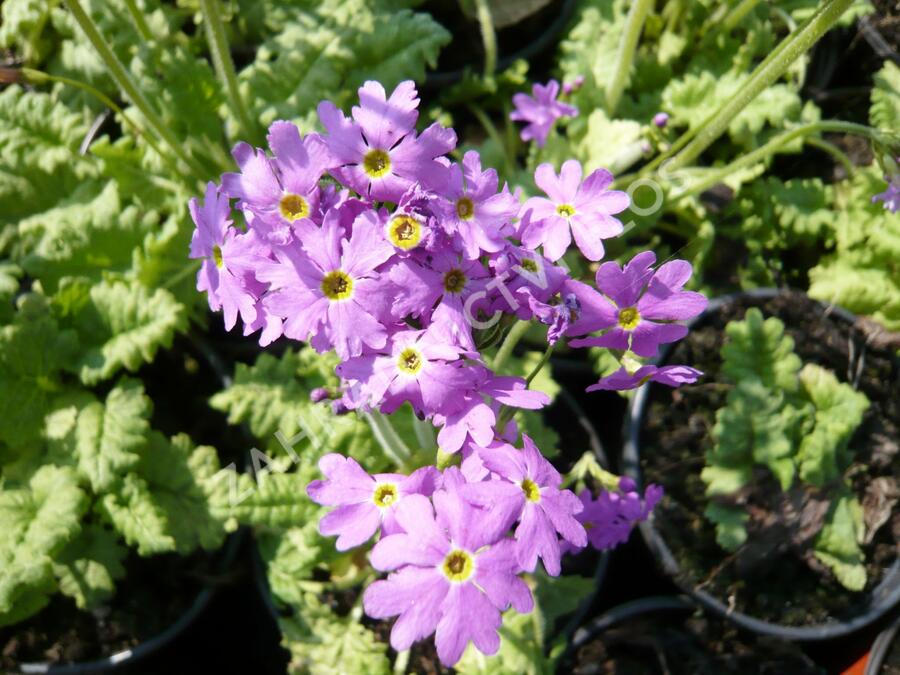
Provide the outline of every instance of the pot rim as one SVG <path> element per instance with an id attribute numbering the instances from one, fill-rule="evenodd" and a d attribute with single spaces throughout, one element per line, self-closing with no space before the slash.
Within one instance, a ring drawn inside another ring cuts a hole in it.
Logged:
<path id="1" fill-rule="evenodd" d="M 900 602 L 900 557 L 887 569 L 879 584 L 868 592 L 868 601 L 862 611 L 848 619 L 802 626 L 790 626 L 763 620 L 735 610 L 710 593 L 682 580 L 680 565 L 654 524 L 655 517 L 652 512 L 648 520 L 639 524 L 641 535 L 664 572 L 668 576 L 699 605 L 747 630 L 760 634 L 798 641 L 820 641 L 844 636 L 860 630 L 876 621 Z M 630 402 L 626 411 L 622 470 L 640 486 L 644 483 L 640 466 L 640 429 L 650 390 L 646 383 L 639 388 Z M 787 288 L 763 288 L 729 294 L 713 299 L 706 310 L 687 324 L 689 328 L 701 323 L 724 306 L 740 298 L 769 299 L 787 292 L 808 295 L 805 291 Z M 827 315 L 833 315 L 852 326 L 856 322 L 856 315 L 836 305 L 816 301 L 824 308 Z M 655 363 L 664 363 L 674 348 L 674 344 L 668 344 L 661 352 Z"/>

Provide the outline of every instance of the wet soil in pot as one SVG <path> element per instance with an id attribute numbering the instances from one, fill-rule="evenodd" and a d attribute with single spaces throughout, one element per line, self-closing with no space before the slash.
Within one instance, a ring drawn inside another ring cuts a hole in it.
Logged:
<path id="1" fill-rule="evenodd" d="M 716 544 L 714 527 L 702 516 L 707 501 L 700 476 L 706 449 L 712 446 L 711 433 L 717 409 L 724 405 L 728 387 L 719 375 L 723 329 L 729 321 L 742 319 L 749 306 L 760 307 L 764 315 L 782 319 L 803 363 L 816 363 L 833 371 L 842 382 L 856 380 L 872 404 L 849 446 L 856 451 L 855 460 L 847 474 L 859 501 L 865 505 L 867 489 L 878 476 L 893 479 L 900 474 L 900 406 L 898 365 L 890 349 L 866 344 L 866 333 L 836 316 L 828 315 L 820 304 L 797 292 L 786 292 L 769 299 L 744 297 L 727 304 L 691 332 L 673 351 L 667 362 L 692 364 L 706 373 L 697 385 L 675 390 L 653 386 L 645 413 L 641 438 L 641 463 L 644 481 L 662 484 L 667 494 L 655 513 L 655 525 L 681 566 L 682 583 L 706 590 L 736 610 L 770 622 L 796 626 L 818 624 L 849 615 L 866 599 L 866 592 L 852 593 L 840 585 L 826 568 L 812 569 L 801 553 L 777 540 L 749 566 L 737 555 L 730 555 Z M 900 523 L 900 511 L 895 508 L 892 517 L 878 531 L 872 542 L 864 546 L 868 580 L 866 590 L 873 588 L 896 558 Z M 749 498 L 750 526 L 771 517 L 772 496 L 781 490 L 764 469 L 753 478 L 754 487 Z"/>

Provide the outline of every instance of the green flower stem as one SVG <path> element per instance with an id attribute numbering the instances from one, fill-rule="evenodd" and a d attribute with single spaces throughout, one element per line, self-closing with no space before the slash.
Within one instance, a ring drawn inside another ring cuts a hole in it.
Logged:
<path id="1" fill-rule="evenodd" d="M 765 89 L 781 77 L 793 62 L 812 47 L 834 24 L 854 0 L 826 0 L 812 17 L 800 28 L 786 38 L 773 53 L 758 66 L 744 85 L 700 126 L 694 138 L 684 145 L 683 149 L 668 162 L 667 170 L 674 171 L 691 164 L 716 140 L 724 133 L 737 115 Z"/>
<path id="2" fill-rule="evenodd" d="M 162 288 L 169 289 L 175 286 L 184 279 L 199 270 L 202 264 L 202 260 L 192 260 L 180 270 L 169 278 L 162 286 Z"/>
<path id="3" fill-rule="evenodd" d="M 735 28 L 755 7 L 761 0 L 742 0 L 730 11 L 721 23 L 721 30 L 725 32 L 729 32 Z"/>
<path id="4" fill-rule="evenodd" d="M 498 373 L 507 360 L 511 355 L 516 345 L 527 332 L 530 326 L 530 321 L 519 320 L 511 327 L 493 360 L 491 365 L 493 370 Z"/>
<path id="5" fill-rule="evenodd" d="M 475 104 L 468 104 L 468 109 L 474 115 L 490 138 L 498 147 L 503 152 L 504 164 L 505 178 L 511 179 L 515 172 L 515 163 L 511 154 L 507 143 L 505 143 L 503 138 L 489 117 L 481 107 Z"/>
<path id="6" fill-rule="evenodd" d="M 617 52 L 613 77 L 606 90 L 606 107 L 609 118 L 613 117 L 622 95 L 630 72 L 638 42 L 648 13 L 654 4 L 653 0 L 633 0 L 626 21 Z"/>
<path id="7" fill-rule="evenodd" d="M 417 440 L 422 450 L 430 454 L 434 452 L 437 448 L 436 439 L 433 426 L 429 420 L 421 420 L 416 416 L 414 411 L 411 411 L 413 429 Z"/>
<path id="8" fill-rule="evenodd" d="M 154 136 L 143 129 L 133 120 L 126 113 L 121 107 L 101 91 L 90 85 L 78 80 L 61 76 L 50 75 L 41 71 L 23 67 L 20 72 L 27 82 L 39 85 L 48 82 L 55 82 L 76 88 L 94 97 L 101 103 L 118 114 L 129 127 L 134 131 L 135 135 L 143 137 L 150 146 L 176 175 L 180 173 L 176 164 L 169 155 L 163 153 Z M 192 175 L 188 172 L 183 175 L 190 180 Z"/>
<path id="9" fill-rule="evenodd" d="M 239 90 L 234 64 L 231 55 L 221 14 L 219 0 L 199 0 L 204 19 L 206 37 L 216 72 L 224 86 L 230 107 L 241 129 L 241 136 L 255 145 L 261 143 L 261 136 L 257 126 L 249 114 Z"/>
<path id="10" fill-rule="evenodd" d="M 181 144 L 170 129 L 165 124 L 136 85 L 123 65 L 99 31 L 95 23 L 84 10 L 79 0 L 63 0 L 87 37 L 97 51 L 113 79 L 131 102 L 144 116 L 150 126 L 169 147 L 176 157 L 182 161 L 193 171 L 196 178 L 201 181 L 208 178 L 208 172 L 193 158 L 185 152 Z"/>
<path id="11" fill-rule="evenodd" d="M 526 378 L 526 387 L 529 386 L 534 379 L 541 371 L 548 362 L 555 348 L 555 343 L 553 344 L 549 344 L 541 358 L 541 359 L 532 370 Z"/>
<path id="12" fill-rule="evenodd" d="M 480 28 L 485 53 L 484 72 L 485 78 L 491 78 L 495 75 L 497 60 L 497 49 L 496 34 L 489 5 L 487 0 L 475 0 L 476 13 Z"/>
<path id="13" fill-rule="evenodd" d="M 854 176 L 856 168 L 847 154 L 834 144 L 814 136 L 804 139 L 804 143 L 817 148 L 829 154 L 843 166 L 848 177 Z"/>
<path id="14" fill-rule="evenodd" d="M 401 468 L 409 466 L 413 456 L 412 452 L 399 436 L 388 418 L 378 411 L 362 413 L 372 429 L 374 435 L 385 454 Z"/>
<path id="15" fill-rule="evenodd" d="M 835 120 L 826 120 L 801 126 L 783 133 L 777 136 L 764 145 L 721 168 L 710 172 L 703 179 L 692 185 L 683 192 L 671 195 L 673 202 L 701 193 L 716 184 L 720 182 L 739 169 L 752 165 L 775 153 L 789 143 L 799 138 L 823 132 L 850 133 L 868 138 L 880 145 L 885 144 L 885 139 L 876 131 L 869 127 L 854 123 Z"/>
<path id="16" fill-rule="evenodd" d="M 131 15 L 136 28 L 142 39 L 146 42 L 152 42 L 154 38 L 144 15 L 137 5 L 136 0 L 125 0 L 126 7 Z"/>
<path id="17" fill-rule="evenodd" d="M 393 673 L 396 675 L 404 675 L 407 670 L 411 653 L 409 649 L 408 649 L 397 653 L 397 654 L 393 668 Z"/>

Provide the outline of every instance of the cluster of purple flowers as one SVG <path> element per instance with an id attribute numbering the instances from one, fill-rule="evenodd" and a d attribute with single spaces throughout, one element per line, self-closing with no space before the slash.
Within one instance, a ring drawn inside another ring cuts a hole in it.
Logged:
<path id="1" fill-rule="evenodd" d="M 519 575 L 534 570 L 539 560 L 550 575 L 560 574 L 561 554 L 588 546 L 607 548 L 624 540 L 635 522 L 645 517 L 661 495 L 652 485 L 643 498 L 627 480 L 598 498 L 561 489 L 562 478 L 527 436 L 521 436 L 509 412 L 516 408 L 539 409 L 550 402 L 523 379 L 493 372 L 482 355 L 484 338 L 515 318 L 546 323 L 548 344 L 564 339 L 573 347 L 601 346 L 623 355 L 622 368 L 590 389 L 629 389 L 651 379 L 673 386 L 696 381 L 700 372 L 686 366 L 642 366 L 629 354 L 652 358 L 660 345 L 680 339 L 688 330 L 680 323 L 705 309 L 704 296 L 682 289 L 692 273 L 689 263 L 674 259 L 654 268 L 654 253 L 640 253 L 623 267 L 612 261 L 598 265 L 595 287 L 572 278 L 559 261 L 572 243 L 591 261 L 604 257 L 604 240 L 623 232 L 615 215 L 628 207 L 627 194 L 610 189 L 613 176 L 601 169 L 584 178 L 578 161 L 564 162 L 558 175 L 548 163 L 536 168 L 535 183 L 546 194 L 524 202 L 470 151 L 457 163 L 446 157 L 457 145 L 454 131 L 435 124 L 416 132 L 418 98 L 413 82 L 403 82 L 388 96 L 380 84 L 368 81 L 359 91 L 360 102 L 348 117 L 327 100 L 317 108 L 325 133 L 302 136 L 293 124 L 279 120 L 268 129 L 269 152 L 240 143 L 233 151 L 240 171 L 223 175 L 221 185 L 209 183 L 204 201 L 189 204 L 196 225 L 190 256 L 203 260 L 197 281 L 213 310 L 222 310 L 229 331 L 241 317 L 245 334 L 259 332 L 262 346 L 282 336 L 307 342 L 320 352 L 336 351 L 342 388 L 334 402 L 340 410 L 392 412 L 405 403 L 440 430 L 437 439 L 442 453 L 460 453 L 461 465 L 444 470 L 426 466 L 410 474 L 369 474 L 352 459 L 330 454 L 319 462 L 325 478 L 308 486 L 312 500 L 335 508 L 319 523 L 322 534 L 336 536 L 340 551 L 359 546 L 381 534 L 370 556 L 374 567 L 392 574 L 369 587 L 364 596 L 366 613 L 377 618 L 398 616 L 391 642 L 398 651 L 434 632 L 441 662 L 455 664 L 469 640 L 485 653 L 497 651 L 500 613 L 509 607 L 528 612 L 534 601 Z M 315 392 L 316 401 L 334 392 Z"/>

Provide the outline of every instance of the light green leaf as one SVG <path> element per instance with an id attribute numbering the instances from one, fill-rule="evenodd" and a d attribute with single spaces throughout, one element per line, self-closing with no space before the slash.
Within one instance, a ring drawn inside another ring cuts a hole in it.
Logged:
<path id="1" fill-rule="evenodd" d="M 813 485 L 822 486 L 839 478 L 852 459 L 852 453 L 848 452 L 847 446 L 853 434 L 860 424 L 869 405 L 867 397 L 846 384 L 839 382 L 834 373 L 815 364 L 805 364 L 799 375 L 805 393 L 815 407 L 815 425 L 812 431 L 804 435 L 797 456 L 801 480 Z"/>
<path id="2" fill-rule="evenodd" d="M 297 473 L 272 473 L 261 476 L 257 482 L 247 485 L 239 486 L 246 489 L 238 495 L 239 501 L 233 508 L 233 514 L 241 524 L 253 526 L 262 526 L 278 530 L 298 527 L 310 521 L 318 521 L 320 508 L 309 499 L 306 493 L 306 488 L 311 481 L 320 477 L 317 466 L 301 466 Z"/>
<path id="3" fill-rule="evenodd" d="M 332 538 L 327 539 L 318 533 L 318 516 L 297 527 L 291 528 L 279 533 L 264 533 L 259 536 L 259 549 L 266 566 L 269 585 L 273 596 L 279 603 L 301 605 L 305 594 L 304 583 L 312 578 L 313 570 L 320 565 L 328 562 L 337 556 Z"/>
<path id="4" fill-rule="evenodd" d="M 96 508 L 124 539 L 128 545 L 136 547 L 139 554 L 143 556 L 176 551 L 176 543 L 169 531 L 169 526 L 164 514 L 155 502 L 147 482 L 137 474 L 129 473 L 124 478 L 120 488 L 117 492 L 104 495 Z"/>
<path id="5" fill-rule="evenodd" d="M 101 493 L 111 490 L 127 471 L 135 466 L 140 458 L 139 452 L 146 445 L 149 426 L 148 421 L 151 410 L 150 400 L 145 396 L 141 382 L 134 380 L 125 380 L 110 391 L 104 405 L 98 402 L 90 403 L 79 412 L 75 435 L 79 469 L 88 477 L 94 492 Z"/>
<path id="6" fill-rule="evenodd" d="M 859 545 L 863 539 L 865 530 L 862 509 L 856 498 L 846 490 L 833 502 L 825 524 L 817 537 L 815 545 L 815 554 L 818 559 L 830 568 L 842 585 L 852 591 L 864 590 L 867 580 L 864 555 Z"/>
<path id="7" fill-rule="evenodd" d="M 77 341 L 72 331 L 60 331 L 56 323 L 49 315 L 46 302 L 41 295 L 29 294 L 19 300 L 19 310 L 12 325 L 0 327 L 0 421 L 0 440 L 14 446 L 21 445 L 36 437 L 41 430 L 44 416 L 49 409 L 51 398 L 62 390 L 58 372 L 73 358 Z"/>
<path id="8" fill-rule="evenodd" d="M 160 347 L 170 348 L 175 332 L 186 330 L 187 326 L 184 309 L 167 290 L 159 288 L 152 292 L 137 282 L 103 281 L 89 288 L 90 300 L 72 321 L 77 328 L 82 342 L 87 348 L 75 367 L 84 384 L 92 385 L 112 377 L 122 368 L 134 373 L 142 364 L 151 362 Z"/>
<path id="9" fill-rule="evenodd" d="M 0 625 L 20 620 L 37 611 L 46 603 L 46 595 L 55 589 L 51 561 L 67 543 L 77 536 L 81 526 L 80 521 L 87 507 L 87 497 L 78 486 L 76 474 L 72 469 L 48 465 L 37 471 L 31 479 L 27 487 L 0 489 L 0 568 L 3 572 L 0 576 Z"/>
<path id="10" fill-rule="evenodd" d="M 886 60 L 883 67 L 874 77 L 874 86 L 871 95 L 871 105 L 869 113 L 871 124 L 883 130 L 896 133 L 900 128 L 900 67 L 890 60 Z"/>
<path id="11" fill-rule="evenodd" d="M 742 321 L 730 321 L 725 330 L 728 340 L 721 351 L 724 362 L 721 371 L 733 382 L 758 379 L 765 387 L 791 392 L 796 391 L 798 386 L 796 376 L 801 366 L 801 360 L 793 353 L 794 344 L 792 338 L 785 334 L 783 323 L 774 316 L 764 320 L 759 308 L 749 308 Z"/>
<path id="12" fill-rule="evenodd" d="M 60 592 L 74 599 L 80 609 L 93 609 L 108 601 L 114 593 L 116 580 L 125 576 L 125 569 L 122 563 L 127 554 L 126 549 L 121 546 L 113 533 L 99 526 L 94 525 L 84 528 L 80 535 L 69 543 L 53 561 L 53 570 L 58 580 Z"/>
<path id="13" fill-rule="evenodd" d="M 403 79 L 424 79 L 426 64 L 434 65 L 439 49 L 450 40 L 450 35 L 428 15 L 407 10 L 381 11 L 362 0 L 347 0 L 346 2 L 320 4 L 314 10 L 298 11 L 281 32 L 260 46 L 255 61 L 239 74 L 242 91 L 262 124 L 267 125 L 276 119 L 291 119 L 310 130 L 315 124 L 315 108 L 322 99 L 331 99 L 339 106 L 347 106 L 355 97 L 355 89 L 366 80 L 378 80 L 389 91 Z"/>
<path id="14" fill-rule="evenodd" d="M 711 501 L 704 511 L 704 516 L 716 525 L 716 541 L 724 549 L 732 552 L 738 549 L 747 539 L 747 533 L 745 525 L 749 518 L 749 514 L 743 508 L 725 506 Z"/>

